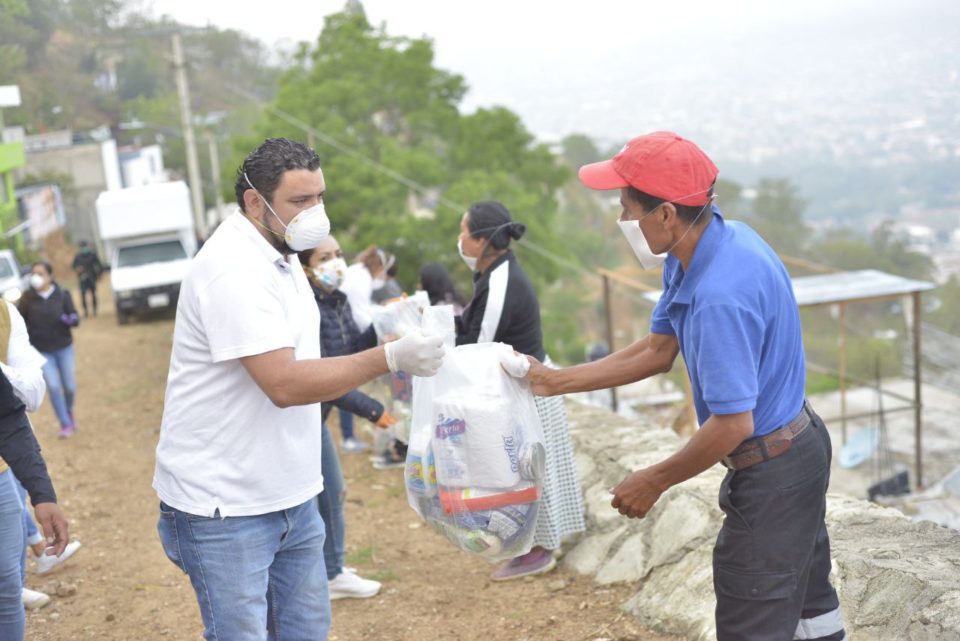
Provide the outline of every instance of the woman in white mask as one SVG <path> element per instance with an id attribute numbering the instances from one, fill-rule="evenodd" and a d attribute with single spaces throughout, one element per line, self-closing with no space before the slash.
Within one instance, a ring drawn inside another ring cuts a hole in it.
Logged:
<path id="1" fill-rule="evenodd" d="M 457 345 L 499 341 L 509 345 L 519 353 L 548 360 L 543 346 L 539 304 L 533 286 L 510 248 L 511 241 L 520 239 L 525 233 L 525 225 L 514 221 L 505 205 L 495 201 L 474 203 L 462 217 L 458 246 L 459 255 L 473 272 L 474 296 L 458 320 Z M 511 560 L 495 570 L 491 578 L 500 581 L 548 572 L 555 567 L 554 551 L 558 550 L 564 537 L 584 530 L 582 492 L 576 473 L 564 405 L 561 397 L 547 398 L 536 397 L 536 405 L 543 425 L 546 449 L 546 471 L 541 508 L 538 513 L 533 549 L 529 553 Z"/>
<path id="2" fill-rule="evenodd" d="M 326 529 L 324 552 L 331 599 L 350 598 L 368 598 L 378 594 L 380 583 L 362 578 L 358 575 L 344 569 L 345 551 L 345 520 L 343 508 L 345 486 L 336 447 L 326 421 L 334 406 L 343 412 L 357 414 L 386 429 L 396 421 L 378 401 L 358 390 L 354 390 L 323 405 L 322 446 L 322 471 L 324 490 L 319 497 L 318 504 Z M 338 242 L 333 236 L 328 236 L 315 248 L 299 252 L 298 256 L 310 283 L 321 315 L 320 332 L 321 353 L 324 358 L 348 355 L 377 345 L 377 337 L 372 325 L 363 333 L 355 325 L 347 296 L 339 288 L 348 269 Z M 348 434 L 346 425 L 341 421 L 343 451 L 359 451 L 351 427 Z"/>
<path id="3" fill-rule="evenodd" d="M 31 288 L 24 295 L 19 304 L 19 310 L 25 322 L 31 343 L 47 360 L 42 369 L 49 396 L 60 426 L 59 438 L 67 438 L 73 435 L 78 427 L 74 412 L 74 405 L 77 389 L 72 328 L 79 326 L 79 318 L 70 293 L 54 280 L 52 266 L 44 261 L 33 264 L 29 279 Z"/>

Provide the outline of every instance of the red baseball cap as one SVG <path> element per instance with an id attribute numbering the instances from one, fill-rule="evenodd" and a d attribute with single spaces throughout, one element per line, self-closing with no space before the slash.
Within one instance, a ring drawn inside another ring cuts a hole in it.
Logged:
<path id="1" fill-rule="evenodd" d="M 579 180 L 588 187 L 597 190 L 619 189 L 631 186 L 650 195 L 676 204 L 692 206 L 704 205 L 709 201 L 708 192 L 718 176 L 718 169 L 706 154 L 694 143 L 671 132 L 656 132 L 631 139 L 613 159 L 582 166 L 579 171 Z"/>

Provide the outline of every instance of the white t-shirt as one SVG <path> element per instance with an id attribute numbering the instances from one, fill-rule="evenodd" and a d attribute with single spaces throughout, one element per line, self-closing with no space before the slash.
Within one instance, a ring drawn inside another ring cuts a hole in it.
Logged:
<path id="1" fill-rule="evenodd" d="M 276 407 L 250 376 L 238 358 L 293 347 L 298 360 L 320 358 L 319 312 L 310 286 L 295 255 L 285 260 L 239 211 L 223 222 L 197 255 L 181 286 L 153 485 L 162 501 L 186 513 L 211 517 L 218 508 L 221 517 L 259 515 L 299 505 L 322 491 L 321 460 L 321 403 L 284 408 Z"/>
<path id="2" fill-rule="evenodd" d="M 46 361 L 45 357 L 37 351 L 29 341 L 29 336 L 22 316 L 14 305 L 4 300 L 3 304 L 7 305 L 11 327 L 8 342 L 6 363 L 0 362 L 0 369 L 8 378 L 15 394 L 24 404 L 28 412 L 35 412 L 42 403 L 46 389 L 42 368 Z"/>

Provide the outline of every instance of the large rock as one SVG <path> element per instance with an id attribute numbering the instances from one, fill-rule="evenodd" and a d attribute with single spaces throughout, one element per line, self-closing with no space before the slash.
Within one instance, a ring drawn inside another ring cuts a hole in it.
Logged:
<path id="1" fill-rule="evenodd" d="M 579 573 L 593 575 L 599 583 L 625 582 L 634 584 L 638 592 L 623 606 L 645 624 L 662 631 L 697 640 L 714 639 L 714 599 L 711 564 L 712 547 L 723 517 L 717 505 L 717 489 L 725 471 L 718 466 L 668 491 L 644 520 L 626 520 L 611 507 L 609 490 L 633 470 L 654 463 L 680 448 L 683 442 L 671 431 L 642 420 L 631 422 L 599 408 L 567 402 L 578 467 L 585 493 L 588 529 L 563 561 Z M 850 640 L 960 641 L 960 533 L 930 524 L 914 522 L 898 512 L 849 497 L 829 495 L 827 521 L 833 547 L 834 573 Z"/>

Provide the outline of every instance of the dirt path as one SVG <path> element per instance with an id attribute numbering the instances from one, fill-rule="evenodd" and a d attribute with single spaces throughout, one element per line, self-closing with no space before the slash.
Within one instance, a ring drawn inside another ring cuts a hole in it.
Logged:
<path id="1" fill-rule="evenodd" d="M 75 334 L 78 372 L 77 435 L 66 441 L 57 440 L 55 420 L 48 402 L 34 417 L 34 423 L 74 536 L 84 547 L 57 573 L 41 577 L 30 574 L 27 585 L 57 595 L 48 607 L 28 614 L 27 640 L 159 640 L 200 639 L 203 630 L 190 581 L 165 558 L 156 535 L 157 500 L 151 482 L 173 324 L 171 318 L 143 321 L 119 328 L 110 309 L 82 324 Z M 422 523 L 406 503 L 401 470 L 374 471 L 363 453 L 341 456 L 349 489 L 347 512 L 348 562 L 365 576 L 383 581 L 384 589 L 376 599 L 334 601 L 332 641 L 487 640 L 651 641 L 668 639 L 644 630 L 618 608 L 632 594 L 629 586 L 603 587 L 563 569 L 539 578 L 501 584 L 489 582 L 490 564 L 460 552 Z"/>

